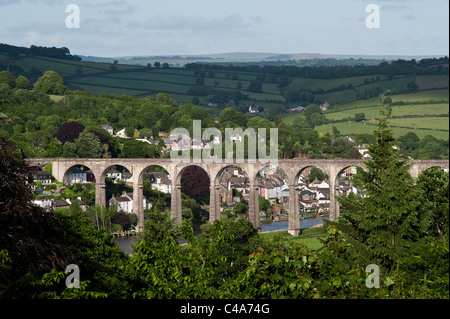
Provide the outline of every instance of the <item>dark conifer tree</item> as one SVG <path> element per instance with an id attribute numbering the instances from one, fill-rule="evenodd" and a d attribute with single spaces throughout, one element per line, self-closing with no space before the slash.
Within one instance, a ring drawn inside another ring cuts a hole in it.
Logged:
<path id="1" fill-rule="evenodd" d="M 376 142 L 369 147 L 369 153 L 372 159 L 365 161 L 365 169 L 358 168 L 357 173 L 354 178 L 355 183 L 361 187 L 366 196 L 360 197 L 355 195 L 347 197 L 342 196 L 337 199 L 341 205 L 341 216 L 337 224 L 338 228 L 343 231 L 354 250 L 361 256 L 365 257 L 368 261 L 389 267 L 394 266 L 397 262 L 411 246 L 413 242 L 419 239 L 424 233 L 429 222 L 427 214 L 419 209 L 419 190 L 409 172 L 410 164 L 400 157 L 399 151 L 395 148 L 395 140 L 383 113 L 383 118 L 379 119 L 378 127 L 375 132 Z"/>

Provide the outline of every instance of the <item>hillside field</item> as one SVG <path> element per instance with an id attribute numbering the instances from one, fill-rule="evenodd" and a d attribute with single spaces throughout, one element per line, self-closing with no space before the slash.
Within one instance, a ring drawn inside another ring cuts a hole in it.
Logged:
<path id="1" fill-rule="evenodd" d="M 358 100 L 360 95 L 375 90 L 390 90 L 394 93 L 404 92 L 408 83 L 415 79 L 411 76 L 394 76 L 390 78 L 383 74 L 366 76 L 359 76 L 329 79 L 321 79 L 291 76 L 288 85 L 281 90 L 279 85 L 282 80 L 283 76 L 279 74 L 265 74 L 260 90 L 249 90 L 250 83 L 259 78 L 260 73 L 228 70 L 209 70 L 199 75 L 198 70 L 183 68 L 160 68 L 131 65 L 77 61 L 30 55 L 21 55 L 10 64 L 31 73 L 43 73 L 48 70 L 56 71 L 63 77 L 66 85 L 72 89 L 88 90 L 95 95 L 106 93 L 143 97 L 163 92 L 176 96 L 179 103 L 191 103 L 194 97 L 199 98 L 200 104 L 206 106 L 210 101 L 204 97 L 209 94 L 195 94 L 189 93 L 189 89 L 198 85 L 202 85 L 208 88 L 243 95 L 240 103 L 255 104 L 266 107 L 279 106 L 284 108 L 299 106 L 296 102 L 286 101 L 286 92 L 295 91 L 316 90 L 315 101 L 327 101 L 334 105 L 347 103 Z M 448 77 L 437 76 L 417 76 L 418 85 L 436 88 L 448 88 Z M 0 64 L 6 59 L 4 55 L 0 60 Z"/>
<path id="2" fill-rule="evenodd" d="M 371 134 L 374 129 L 372 123 L 379 115 L 382 108 L 379 93 L 389 91 L 392 101 L 390 122 L 397 138 L 412 130 L 421 138 L 429 134 L 441 139 L 448 139 L 449 125 L 449 78 L 445 75 L 420 75 L 412 76 L 376 74 L 367 76 L 354 76 L 334 78 L 315 78 L 292 75 L 288 77 L 281 74 L 259 73 L 250 68 L 245 72 L 239 69 L 199 69 L 163 67 L 148 67 L 133 65 L 76 61 L 33 55 L 19 55 L 13 61 L 0 52 L 0 67 L 5 68 L 6 61 L 11 69 L 20 70 L 36 78 L 48 70 L 54 70 L 62 76 L 66 85 L 71 89 L 87 90 L 96 96 L 102 93 L 121 95 L 129 95 L 138 97 L 153 96 L 161 92 L 168 93 L 179 103 L 191 103 L 195 99 L 198 104 L 216 115 L 230 103 L 239 107 L 241 111 L 246 112 L 246 105 L 254 104 L 269 110 L 257 115 L 265 117 L 275 107 L 278 113 L 289 108 L 308 105 L 308 103 L 293 102 L 292 95 L 298 96 L 307 92 L 318 103 L 328 101 L 332 107 L 323 113 L 326 119 L 335 123 L 315 127 L 318 132 L 329 133 L 335 125 L 342 134 L 351 135 L 366 133 Z M 297 118 L 305 116 L 301 114 L 283 114 L 283 121 L 292 124 Z M 354 118 L 357 113 L 364 113 L 367 123 L 355 123 Z M 216 94 L 225 95 L 221 98 L 227 102 L 216 102 L 210 99 Z M 256 90 L 250 88 L 255 81 L 260 81 L 260 87 Z M 412 90 L 407 86 L 414 82 L 418 88 Z M 280 84 L 288 78 L 288 83 Z"/>
<path id="3" fill-rule="evenodd" d="M 415 133 L 421 138 L 427 135 L 431 135 L 439 139 L 447 140 L 449 132 L 449 89 L 438 89 L 417 92 L 406 94 L 390 95 L 393 104 L 403 104 L 401 105 L 392 105 L 391 119 L 389 120 L 395 136 L 400 137 L 411 131 Z M 318 132 L 325 134 L 331 132 L 334 125 L 343 135 L 372 134 L 375 128 L 372 124 L 380 115 L 380 111 L 384 108 L 378 97 L 365 100 L 360 100 L 336 106 L 329 110 L 322 113 L 329 120 L 338 122 L 319 126 L 315 128 Z M 293 124 L 297 118 L 305 118 L 302 113 L 284 115 L 283 120 L 289 124 Z M 358 123 L 354 122 L 355 115 L 359 113 L 364 113 L 368 123 Z"/>

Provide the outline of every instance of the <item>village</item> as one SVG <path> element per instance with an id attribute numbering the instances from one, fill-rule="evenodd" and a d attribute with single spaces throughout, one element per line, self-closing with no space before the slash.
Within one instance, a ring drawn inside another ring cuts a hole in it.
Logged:
<path id="1" fill-rule="evenodd" d="M 46 209 L 69 208 L 75 200 L 83 211 L 89 206 L 78 196 L 74 198 L 61 197 L 67 186 L 82 185 L 85 189 L 88 184 L 90 189 L 94 189 L 95 179 L 91 170 L 83 166 L 75 166 L 68 171 L 67 180 L 57 182 L 50 172 L 43 170 L 35 174 L 32 187 L 36 195 L 35 204 Z M 261 200 L 266 203 L 260 211 L 260 219 L 266 223 L 288 220 L 289 202 L 289 189 L 285 173 L 276 166 L 268 166 L 257 175 L 258 191 Z M 303 218 L 325 216 L 329 215 L 330 203 L 330 182 L 327 175 L 317 173 L 318 168 L 309 167 L 300 172 L 297 189 L 299 204 L 299 213 Z M 220 211 L 236 212 L 238 207 L 248 202 L 250 180 L 246 173 L 237 166 L 231 166 L 223 171 L 219 184 Z M 154 171 L 150 169 L 144 177 L 151 185 L 151 189 L 166 194 L 172 194 L 172 183 L 171 178 L 163 169 Z M 124 187 L 120 193 L 116 192 L 107 200 L 107 206 L 121 212 L 133 215 L 133 192 L 128 190 Z M 181 145 L 172 139 L 164 136 L 161 137 L 165 143 L 164 153 L 174 149 L 209 149 L 214 141 L 193 140 L 187 145 Z M 123 167 L 110 167 L 105 176 L 110 182 L 130 187 L 132 183 L 132 174 Z M 338 183 L 339 187 L 338 195 L 347 195 L 351 193 L 359 193 L 349 179 L 356 173 L 355 167 L 349 167 L 341 173 Z M 153 203 L 144 196 L 142 206 L 145 210 L 152 209 Z M 367 149 L 363 144 L 356 147 L 361 154 L 362 158 L 367 158 Z M 105 126 L 101 126 L 111 134 L 113 134 L 112 128 Z M 149 143 L 156 143 L 153 138 L 143 139 Z M 239 137 L 232 137 L 234 142 L 239 142 Z M 120 130 L 116 135 L 125 134 Z M 348 136 L 349 141 L 354 137 Z M 207 211 L 208 207 L 202 207 Z"/>

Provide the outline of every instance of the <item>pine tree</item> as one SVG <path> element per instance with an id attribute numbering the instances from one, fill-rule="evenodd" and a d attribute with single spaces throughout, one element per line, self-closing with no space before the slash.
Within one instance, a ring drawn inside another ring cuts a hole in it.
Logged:
<path id="1" fill-rule="evenodd" d="M 427 216 L 419 208 L 419 192 L 414 180 L 409 173 L 410 165 L 407 161 L 401 158 L 399 152 L 395 147 L 395 140 L 386 118 L 382 112 L 383 117 L 379 120 L 378 127 L 375 132 L 376 142 L 369 147 L 369 155 L 373 158 L 365 162 L 365 169 L 358 168 L 357 173 L 354 177 L 354 182 L 361 186 L 365 195 L 361 197 L 354 195 L 347 197 L 342 196 L 337 199 L 342 206 L 342 213 L 338 223 L 335 223 L 339 230 L 343 231 L 344 235 L 352 248 L 356 253 L 371 262 L 383 265 L 389 268 L 395 265 L 401 257 L 423 233 L 428 222 Z"/>

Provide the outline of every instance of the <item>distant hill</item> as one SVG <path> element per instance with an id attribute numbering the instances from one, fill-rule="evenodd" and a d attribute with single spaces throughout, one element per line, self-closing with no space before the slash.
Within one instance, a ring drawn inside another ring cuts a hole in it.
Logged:
<path id="1" fill-rule="evenodd" d="M 229 53 L 223 53 L 203 55 L 175 55 L 153 56 L 136 56 L 114 57 L 104 57 L 86 56 L 80 55 L 83 61 L 96 62 L 104 62 L 111 63 L 116 60 L 120 63 L 129 64 L 134 64 L 138 63 L 145 66 L 148 63 L 160 62 L 179 63 L 191 63 L 189 62 L 199 63 L 203 62 L 210 63 L 231 63 L 275 61 L 302 60 L 309 59 L 322 59 L 323 55 L 317 54 L 306 53 L 296 54 L 260 53 L 255 52 L 233 52 Z"/>
<path id="2" fill-rule="evenodd" d="M 382 62 L 391 62 L 399 59 L 406 60 L 410 60 L 414 59 L 418 61 L 424 59 L 431 59 L 436 56 L 385 56 L 345 55 L 337 55 L 313 53 L 297 53 L 289 54 L 267 53 L 245 52 L 234 52 L 230 53 L 224 53 L 204 55 L 174 55 L 152 56 L 137 56 L 111 57 L 79 56 L 83 61 L 90 62 L 112 63 L 116 61 L 120 64 L 124 64 L 145 66 L 156 62 L 167 63 L 172 67 L 182 67 L 189 63 L 200 63 L 207 64 L 228 65 L 232 64 L 237 66 L 254 65 L 265 66 L 263 65 L 276 66 L 290 65 L 315 67 L 328 66 L 351 66 L 364 64 L 365 65 L 377 65 Z"/>
<path id="3" fill-rule="evenodd" d="M 201 55 L 174 55 L 152 56 L 135 56 L 113 57 L 79 56 L 83 61 L 113 63 L 113 61 L 117 61 L 122 64 L 136 64 L 144 66 L 149 63 L 160 62 L 160 63 L 167 62 L 173 65 L 182 66 L 187 63 L 218 63 L 222 64 L 233 63 L 253 63 L 274 65 L 274 62 L 287 62 L 290 64 L 317 66 L 321 66 L 321 63 L 302 63 L 298 61 L 311 60 L 334 60 L 332 65 L 350 65 L 349 60 L 356 64 L 375 65 L 383 61 L 391 61 L 401 59 L 406 60 L 410 60 L 414 59 L 419 60 L 432 58 L 437 56 L 412 56 L 388 55 L 384 56 L 376 55 L 371 56 L 365 55 L 340 55 L 313 53 L 298 53 L 286 54 L 272 53 L 250 52 L 231 52 L 229 53 L 224 53 Z"/>

